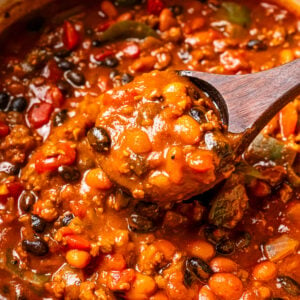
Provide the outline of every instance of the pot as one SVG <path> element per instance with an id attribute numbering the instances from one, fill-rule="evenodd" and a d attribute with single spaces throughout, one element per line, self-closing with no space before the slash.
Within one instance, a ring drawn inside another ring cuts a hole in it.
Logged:
<path id="1" fill-rule="evenodd" d="M 36 10 L 51 2 L 54 2 L 54 0 L 0 0 L 0 32 L 2 32 L 13 23 L 29 13 L 31 13 Z M 296 14 L 300 16 L 300 0 L 270 0 L 273 2 L 279 4 L 284 7 Z"/>

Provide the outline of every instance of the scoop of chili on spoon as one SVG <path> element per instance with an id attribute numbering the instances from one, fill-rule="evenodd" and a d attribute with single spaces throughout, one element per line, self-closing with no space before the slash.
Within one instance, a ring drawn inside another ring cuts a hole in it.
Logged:
<path id="1" fill-rule="evenodd" d="M 94 127 L 88 135 L 91 145 L 95 145 L 95 139 L 91 136 L 93 132 L 105 132 L 111 139 L 110 145 L 105 152 L 96 147 L 98 163 L 111 180 L 127 190 L 135 199 L 146 199 L 157 201 L 181 201 L 208 190 L 233 172 L 235 160 L 246 148 L 258 133 L 281 108 L 300 93 L 300 59 L 272 70 L 248 75 L 218 75 L 194 71 L 162 72 L 155 71 L 136 78 L 132 83 L 105 93 L 102 97 L 102 106 Z M 236 132 L 240 135 L 231 135 Z"/>

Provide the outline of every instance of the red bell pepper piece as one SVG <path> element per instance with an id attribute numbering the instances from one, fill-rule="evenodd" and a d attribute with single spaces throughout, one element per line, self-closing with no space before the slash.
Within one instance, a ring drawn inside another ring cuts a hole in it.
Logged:
<path id="1" fill-rule="evenodd" d="M 10 131 L 9 127 L 8 126 L 8 125 L 1 121 L 0 122 L 0 137 L 2 138 L 8 135 Z"/>
<path id="2" fill-rule="evenodd" d="M 105 49 L 103 50 L 102 50 L 96 54 L 94 56 L 95 60 L 98 61 L 102 61 L 106 58 L 110 56 L 114 55 L 115 52 L 113 50 L 109 49 Z"/>
<path id="3" fill-rule="evenodd" d="M 65 238 L 67 244 L 69 249 L 75 249 L 89 251 L 91 248 L 91 244 L 89 241 L 82 237 L 77 235 L 67 235 Z"/>
<path id="4" fill-rule="evenodd" d="M 7 190 L 7 194 L 3 195 L 4 194 L 0 195 L 0 200 L 2 203 L 6 202 L 6 201 L 8 197 L 13 197 L 16 201 L 24 189 L 23 185 L 19 182 L 15 181 L 16 182 L 9 182 L 5 183 Z"/>
<path id="5" fill-rule="evenodd" d="M 65 46 L 68 50 L 72 50 L 79 44 L 79 40 L 80 40 L 79 34 L 76 30 L 74 26 L 71 22 L 67 21 L 65 21 L 63 26 L 64 32 L 63 41 Z"/>
<path id="6" fill-rule="evenodd" d="M 51 87 L 50 87 L 45 96 L 45 101 L 51 104 L 55 107 L 59 107 L 63 104 L 64 100 L 64 96 L 59 88 L 55 86 Z"/>
<path id="7" fill-rule="evenodd" d="M 11 182 L 7 183 L 7 186 L 10 196 L 14 197 L 14 199 L 17 199 L 20 195 L 24 189 L 23 185 L 20 182 L 16 181 L 15 182 Z"/>
<path id="8" fill-rule="evenodd" d="M 159 15 L 161 11 L 162 11 L 164 7 L 165 9 L 165 5 L 162 0 L 148 0 L 147 3 L 147 11 L 151 14 Z"/>
<path id="9" fill-rule="evenodd" d="M 54 82 L 56 82 L 62 78 L 63 72 L 58 68 L 57 64 L 54 60 L 50 60 L 46 65 L 42 71 L 42 76 Z"/>
<path id="10" fill-rule="evenodd" d="M 74 230 L 69 227 L 65 226 L 66 227 L 61 227 L 59 230 L 63 237 L 64 235 L 64 237 L 70 235 L 74 235 Z"/>
<path id="11" fill-rule="evenodd" d="M 53 171 L 57 170 L 59 166 L 64 165 L 70 165 L 74 163 L 76 156 L 76 152 L 74 148 L 72 148 L 70 144 L 65 142 L 60 142 L 55 145 L 55 149 L 48 154 L 46 153 L 40 152 L 36 154 L 35 166 L 35 170 L 39 173 L 41 173 Z"/>
<path id="12" fill-rule="evenodd" d="M 75 216 L 80 218 L 84 218 L 86 214 L 87 209 L 87 205 L 81 200 L 79 201 L 71 201 L 70 204 L 70 209 Z"/>
<path id="13" fill-rule="evenodd" d="M 34 129 L 39 128 L 44 125 L 48 123 L 52 112 L 53 111 L 53 107 L 52 104 L 44 102 L 42 103 L 37 103 L 32 106 L 28 113 L 28 118 L 29 122 Z"/>

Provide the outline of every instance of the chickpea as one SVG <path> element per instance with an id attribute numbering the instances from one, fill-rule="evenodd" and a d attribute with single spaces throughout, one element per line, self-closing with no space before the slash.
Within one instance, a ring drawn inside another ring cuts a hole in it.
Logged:
<path id="1" fill-rule="evenodd" d="M 151 297 L 150 296 L 150 300 L 169 300 L 168 296 L 164 293 L 164 292 L 160 291 L 156 293 Z"/>
<path id="2" fill-rule="evenodd" d="M 261 263 L 260 263 L 257 265 L 255 267 L 252 274 L 255 279 L 258 280 L 263 281 L 267 281 L 271 280 L 275 278 L 277 274 L 277 267 L 274 262 L 269 261 L 265 261 Z"/>
<path id="3" fill-rule="evenodd" d="M 179 114 L 180 116 L 183 112 L 187 107 L 187 106 L 191 104 L 191 100 L 189 96 L 188 98 L 187 92 L 187 89 L 185 84 L 181 82 L 173 82 L 164 87 L 163 91 L 163 95 L 165 99 L 165 103 L 169 106 L 179 110 L 180 114 Z"/>
<path id="4" fill-rule="evenodd" d="M 167 189 L 170 187 L 170 182 L 169 177 L 163 174 L 154 172 L 149 178 L 149 183 L 154 186 Z"/>
<path id="5" fill-rule="evenodd" d="M 193 19 L 190 25 L 190 28 L 192 32 L 197 31 L 203 28 L 205 24 L 205 19 L 202 17 L 198 17 Z"/>
<path id="6" fill-rule="evenodd" d="M 270 299 L 271 295 L 271 291 L 268 287 L 262 286 L 258 288 L 258 292 L 260 297 L 260 299 Z"/>
<path id="7" fill-rule="evenodd" d="M 201 134 L 200 127 L 197 121 L 195 121 L 192 117 L 185 115 L 176 120 L 175 123 L 174 127 L 174 131 L 178 136 L 183 143 L 188 145 L 192 145 L 197 143 L 200 139 Z"/>
<path id="8" fill-rule="evenodd" d="M 152 71 L 157 61 L 155 57 L 151 56 L 144 56 L 134 61 L 130 68 L 130 69 L 133 73 L 140 72 L 147 72 Z"/>
<path id="9" fill-rule="evenodd" d="M 132 285 L 130 290 L 128 291 L 127 296 L 128 299 L 137 300 L 149 299 L 150 296 L 155 292 L 156 288 L 156 284 L 154 280 L 149 276 L 138 273 L 137 272 L 135 280 Z"/>
<path id="10" fill-rule="evenodd" d="M 214 294 L 222 299 L 227 300 L 238 300 L 241 296 L 243 292 L 243 285 L 240 279 L 234 275 L 229 273 L 217 273 L 213 275 L 212 275 L 209 280 L 209 286 Z"/>
<path id="11" fill-rule="evenodd" d="M 137 154 L 147 153 L 151 151 L 152 150 L 152 146 L 148 136 L 145 132 L 139 129 L 134 129 L 128 131 L 125 136 L 125 145 L 131 149 L 131 150 Z"/>
<path id="12" fill-rule="evenodd" d="M 85 251 L 74 249 L 73 250 L 69 250 L 66 254 L 66 259 L 68 263 L 69 264 L 74 267 L 77 268 L 84 268 L 89 264 L 91 257 L 89 253 Z"/>
<path id="13" fill-rule="evenodd" d="M 213 158 L 213 156 L 211 152 L 206 150 L 196 150 L 191 153 L 187 155 L 187 163 L 189 167 L 196 171 L 201 172 L 206 172 L 214 169 Z"/>
<path id="14" fill-rule="evenodd" d="M 210 262 L 210 266 L 213 271 L 213 272 L 218 273 L 218 272 L 227 273 L 231 273 L 237 271 L 237 264 L 232 260 L 228 258 L 222 257 L 216 257 Z"/>
<path id="15" fill-rule="evenodd" d="M 193 256 L 199 257 L 205 261 L 208 261 L 213 258 L 215 254 L 215 250 L 213 246 L 209 243 L 205 241 L 201 240 L 197 240 L 189 244 L 188 249 L 189 253 Z"/>
<path id="16" fill-rule="evenodd" d="M 198 299 L 199 300 L 217 300 L 216 296 L 214 294 L 207 285 L 206 285 L 202 287 L 199 292 Z"/>
<path id="17" fill-rule="evenodd" d="M 208 45 L 212 43 L 214 39 L 215 39 L 218 37 L 218 33 L 215 31 L 211 29 L 207 31 L 202 31 L 194 33 L 194 34 L 186 39 L 186 42 L 192 46 L 196 48 L 202 46 Z"/>
<path id="18" fill-rule="evenodd" d="M 167 30 L 177 25 L 177 21 L 176 20 L 173 16 L 173 13 L 167 8 L 166 8 L 162 10 L 159 17 L 159 28 L 162 32 Z"/>
<path id="19" fill-rule="evenodd" d="M 183 176 L 182 166 L 183 168 L 183 156 L 182 149 L 179 147 L 171 147 L 168 152 L 167 154 L 166 161 L 166 170 L 169 175 L 170 180 L 178 185 L 181 181 Z"/>
<path id="20" fill-rule="evenodd" d="M 130 20 L 134 17 L 133 16 L 131 12 L 128 12 L 121 14 L 118 18 L 117 20 L 119 21 L 123 21 Z"/>
<path id="21" fill-rule="evenodd" d="M 158 240 L 153 243 L 153 244 L 158 250 L 159 252 L 163 253 L 164 256 L 166 260 L 171 260 L 173 257 L 175 253 L 176 249 L 172 243 L 166 240 Z"/>
<path id="22" fill-rule="evenodd" d="M 112 187 L 112 183 L 107 176 L 103 171 L 101 168 L 94 168 L 96 169 L 92 169 L 87 172 L 85 179 L 86 184 L 91 187 L 94 188 L 106 190 L 111 188 Z"/>
<path id="23" fill-rule="evenodd" d="M 101 7 L 101 9 L 108 18 L 113 19 L 117 17 L 118 13 L 115 7 L 112 3 L 113 2 L 107 1 L 102 1 L 101 4 L 100 9 Z"/>

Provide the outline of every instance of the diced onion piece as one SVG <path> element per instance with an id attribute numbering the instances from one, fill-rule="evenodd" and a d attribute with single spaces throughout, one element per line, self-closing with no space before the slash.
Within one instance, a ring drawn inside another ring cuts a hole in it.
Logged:
<path id="1" fill-rule="evenodd" d="M 299 241 L 296 240 L 292 238 L 285 234 L 278 238 L 271 241 L 266 244 L 264 248 L 267 258 L 273 262 L 274 262 L 278 261 L 295 252 L 297 249 L 299 245 Z"/>

